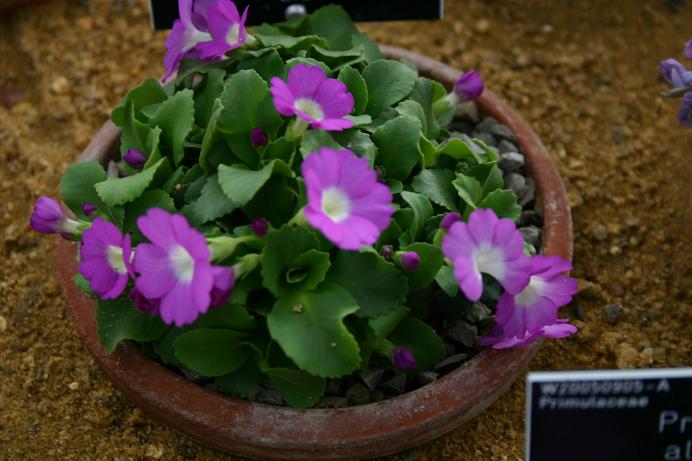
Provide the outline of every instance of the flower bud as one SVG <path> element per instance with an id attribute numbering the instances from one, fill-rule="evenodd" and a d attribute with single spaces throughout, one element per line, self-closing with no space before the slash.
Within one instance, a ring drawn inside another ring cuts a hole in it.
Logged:
<path id="1" fill-rule="evenodd" d="M 135 169 L 139 169 L 143 168 L 147 161 L 147 157 L 140 151 L 134 148 L 130 148 L 123 156 L 123 161 L 129 166 Z"/>
<path id="2" fill-rule="evenodd" d="M 96 206 L 88 202 L 83 204 L 82 208 L 83 214 L 87 217 L 91 216 L 97 209 L 97 207 Z"/>
<path id="3" fill-rule="evenodd" d="M 268 231 L 268 226 L 269 228 L 268 221 L 264 218 L 256 218 L 251 220 L 251 227 L 254 234 L 258 237 L 262 237 L 266 235 Z"/>
<path id="4" fill-rule="evenodd" d="M 445 215 L 442 219 L 440 223 L 440 228 L 446 231 L 448 231 L 455 222 L 461 221 L 461 217 L 460 213 L 456 212 L 450 212 Z"/>
<path id="5" fill-rule="evenodd" d="M 386 260 L 391 261 L 392 259 L 393 254 L 393 250 L 391 246 L 387 245 L 381 247 L 380 252 L 380 253 Z"/>
<path id="6" fill-rule="evenodd" d="M 134 286 L 129 293 L 129 298 L 134 301 L 134 306 L 139 310 L 152 316 L 153 317 L 159 315 L 161 299 L 150 299 L 146 297 Z"/>
<path id="7" fill-rule="evenodd" d="M 692 128 L 692 91 L 688 91 L 682 98 L 681 106 L 678 113 L 678 118 L 682 126 L 688 128 Z"/>
<path id="8" fill-rule="evenodd" d="M 75 234 L 79 233 L 79 222 L 70 219 L 66 217 L 60 205 L 53 199 L 42 195 L 37 201 L 30 219 L 30 228 L 37 232 L 45 234 L 52 234 L 59 233 L 64 239 L 69 239 Z"/>
<path id="9" fill-rule="evenodd" d="M 409 270 L 416 270 L 420 266 L 421 260 L 419 256 L 416 252 L 406 252 L 401 255 L 401 264 L 404 269 Z"/>
<path id="10" fill-rule="evenodd" d="M 459 78 L 455 84 L 454 89 L 455 94 L 459 97 L 462 102 L 473 101 L 477 99 L 482 93 L 484 89 L 484 83 L 481 77 L 476 71 L 472 70 L 465 73 Z"/>
<path id="11" fill-rule="evenodd" d="M 251 139 L 252 143 L 255 147 L 259 147 L 263 146 L 267 144 L 269 139 L 267 133 L 263 130 L 258 127 L 252 129 L 251 135 Z"/>
<path id="12" fill-rule="evenodd" d="M 401 346 L 395 348 L 393 353 L 392 360 L 393 364 L 400 370 L 406 372 L 413 371 L 416 367 L 416 361 L 414 356 L 412 352 L 406 347 Z"/>
<path id="13" fill-rule="evenodd" d="M 221 266 L 212 266 L 213 276 L 213 284 L 211 294 L 211 300 L 210 307 L 218 307 L 223 305 L 227 302 L 231 295 L 233 286 L 235 282 L 235 275 L 232 268 Z"/>

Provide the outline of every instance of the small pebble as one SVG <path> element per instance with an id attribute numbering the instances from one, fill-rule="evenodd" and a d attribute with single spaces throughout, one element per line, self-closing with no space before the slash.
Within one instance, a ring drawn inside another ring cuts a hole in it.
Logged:
<path id="1" fill-rule="evenodd" d="M 4 332 L 7 328 L 7 321 L 5 317 L 4 316 L 0 316 L 0 331 Z"/>
<path id="2" fill-rule="evenodd" d="M 271 389 L 261 389 L 258 393 L 256 397 L 256 402 L 272 405 L 280 406 L 284 405 L 284 400 L 282 396 L 279 391 Z"/>
<path id="3" fill-rule="evenodd" d="M 501 140 L 498 146 L 499 149 L 501 154 L 510 153 L 518 153 L 520 152 L 517 146 L 511 142 L 508 141 L 503 139 L 504 140 Z"/>
<path id="4" fill-rule="evenodd" d="M 512 129 L 506 125 L 500 123 L 493 125 L 489 128 L 489 132 L 493 135 L 498 138 L 507 140 L 514 143 L 518 140 L 516 135 Z"/>
<path id="5" fill-rule="evenodd" d="M 378 402 L 390 398 L 390 396 L 383 390 L 379 388 L 376 388 L 371 394 L 372 399 L 374 402 Z"/>
<path id="6" fill-rule="evenodd" d="M 526 189 L 523 195 L 519 197 L 519 205 L 524 207 L 534 200 L 535 198 L 536 187 L 535 182 L 532 178 L 525 178 Z"/>
<path id="7" fill-rule="evenodd" d="M 145 456 L 151 458 L 155 459 L 159 459 L 163 456 L 164 452 L 164 448 L 158 445 L 149 445 L 147 448 Z"/>
<path id="8" fill-rule="evenodd" d="M 507 173 L 516 172 L 520 170 L 524 166 L 525 162 L 524 156 L 518 153 L 514 152 L 502 154 L 498 160 L 497 164 L 500 169 Z"/>
<path id="9" fill-rule="evenodd" d="M 478 107 L 476 103 L 472 101 L 468 102 L 457 104 L 456 113 L 456 117 L 464 121 L 474 123 L 478 123 L 480 119 L 479 111 Z"/>
<path id="10" fill-rule="evenodd" d="M 483 142 L 489 146 L 495 146 L 497 145 L 497 141 L 495 137 L 491 134 L 486 132 L 474 132 L 473 137 Z"/>
<path id="11" fill-rule="evenodd" d="M 343 379 L 339 378 L 335 378 L 333 379 L 329 379 L 326 386 L 325 395 L 330 396 L 339 396 L 343 394 L 345 386 Z"/>
<path id="12" fill-rule="evenodd" d="M 603 310 L 606 315 L 608 322 L 613 325 L 617 324 L 619 320 L 620 315 L 624 307 L 620 304 L 614 304 L 603 307 Z"/>
<path id="13" fill-rule="evenodd" d="M 357 383 L 350 388 L 349 388 L 345 395 L 347 400 L 354 405 L 362 405 L 370 403 L 372 399 L 371 398 L 370 391 L 363 383 Z"/>
<path id="14" fill-rule="evenodd" d="M 490 128 L 495 125 L 499 124 L 498 120 L 492 117 L 485 117 L 481 122 L 477 124 L 476 129 L 477 131 L 482 132 L 490 132 Z"/>
<path id="15" fill-rule="evenodd" d="M 448 337 L 461 344 L 468 347 L 474 347 L 478 333 L 477 327 L 468 323 L 464 320 L 459 319 L 452 322 L 448 322 L 446 326 L 445 331 Z"/>
<path id="16" fill-rule="evenodd" d="M 603 241 L 607 239 L 608 235 L 608 231 L 606 226 L 601 224 L 597 224 L 593 226 L 591 231 L 592 235 L 595 239 L 599 241 Z"/>
<path id="17" fill-rule="evenodd" d="M 396 394 L 402 394 L 405 392 L 407 377 L 407 375 L 402 373 L 402 374 L 397 375 L 382 384 L 382 388 Z"/>
<path id="18" fill-rule="evenodd" d="M 532 225 L 532 226 L 523 227 L 518 229 L 521 234 L 526 242 L 536 247 L 540 246 L 542 233 L 541 229 L 537 227 Z"/>
<path id="19" fill-rule="evenodd" d="M 368 369 L 361 371 L 359 375 L 361 379 L 368 388 L 372 391 L 376 388 L 386 374 L 387 370 L 383 368 L 368 368 Z"/>
<path id="20" fill-rule="evenodd" d="M 343 408 L 348 406 L 349 401 L 347 398 L 335 396 L 328 396 L 321 399 L 315 406 L 315 408 L 322 408 L 320 409 L 329 408 L 335 409 L 338 408 Z"/>
<path id="21" fill-rule="evenodd" d="M 447 358 L 437 363 L 433 368 L 434 371 L 442 371 L 448 368 L 454 367 L 454 366 L 458 365 L 467 360 L 469 354 L 461 353 Z"/>
<path id="22" fill-rule="evenodd" d="M 504 176 L 504 185 L 506 189 L 511 189 L 515 194 L 519 198 L 523 197 L 527 191 L 526 178 L 518 173 L 510 173 Z"/>
<path id="23" fill-rule="evenodd" d="M 432 371 L 425 371 L 416 376 L 416 383 L 421 387 L 431 383 L 437 380 L 440 374 Z"/>
<path id="24" fill-rule="evenodd" d="M 77 390 L 79 387 L 79 383 L 75 381 L 74 381 L 69 384 L 68 383 L 68 388 L 73 391 Z"/>
<path id="25" fill-rule="evenodd" d="M 532 210 L 524 210 L 521 214 L 517 224 L 520 227 L 528 226 L 529 225 L 533 225 L 539 227 L 543 227 L 543 219 L 541 215 L 536 212 Z"/>

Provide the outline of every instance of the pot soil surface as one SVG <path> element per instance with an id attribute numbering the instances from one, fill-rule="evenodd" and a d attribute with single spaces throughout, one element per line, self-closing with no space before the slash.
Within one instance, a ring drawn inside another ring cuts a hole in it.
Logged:
<path id="1" fill-rule="evenodd" d="M 690 366 L 692 347 L 690 300 L 692 296 L 692 214 L 691 208 L 692 134 L 677 127 L 676 105 L 657 96 L 665 87 L 657 73 L 658 60 L 679 55 L 692 23 L 692 5 L 672 13 L 663 1 L 631 2 L 584 1 L 565 10 L 549 0 L 448 3 L 446 21 L 363 26 L 377 41 L 412 49 L 462 69 L 477 68 L 492 89 L 518 110 L 542 138 L 567 185 L 575 223 L 575 274 L 583 290 L 567 312 L 576 319 L 581 333 L 567 340 L 546 342 L 530 367 L 538 370 Z M 5 459 L 239 459 L 214 452 L 147 418 L 118 394 L 82 347 L 70 321 L 53 269 L 52 242 L 29 232 L 26 222 L 38 195 L 55 195 L 62 172 L 77 156 L 126 90 L 146 76 L 161 74 L 161 44 L 166 34 L 150 32 L 145 1 L 56 1 L 0 20 L 0 250 L 4 257 L 0 272 L 0 446 Z M 523 459 L 524 385 L 520 380 L 486 412 L 455 431 L 426 446 L 386 460 L 514 460 Z"/>

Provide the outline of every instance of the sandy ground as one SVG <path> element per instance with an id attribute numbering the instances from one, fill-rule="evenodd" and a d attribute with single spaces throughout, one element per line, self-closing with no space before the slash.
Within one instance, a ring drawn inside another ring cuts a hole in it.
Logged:
<path id="1" fill-rule="evenodd" d="M 530 367 L 539 370 L 688 366 L 692 363 L 690 313 L 692 286 L 690 275 L 692 132 L 680 129 L 675 118 L 676 104 L 657 95 L 665 86 L 657 74 L 657 61 L 670 56 L 681 58 L 682 43 L 692 36 L 692 4 L 673 14 L 662 0 L 556 2 L 552 0 L 448 0 L 447 19 L 440 23 L 375 24 L 363 27 L 379 41 L 418 50 L 462 69 L 477 68 L 489 86 L 516 107 L 540 134 L 567 184 L 575 222 L 575 274 L 583 290 L 568 311 L 582 329 L 572 340 L 547 342 Z M 163 34 L 150 32 L 144 0 L 57 0 L 29 11 L 22 11 L 0 21 L 0 251 L 3 257 L 0 267 L 0 459 L 121 460 L 156 459 L 232 459 L 200 445 L 155 422 L 125 401 L 91 360 L 74 333 L 53 269 L 53 240 L 30 233 L 26 225 L 34 199 L 43 194 L 55 195 L 62 170 L 75 159 L 121 96 L 144 76 L 162 74 Z M 524 434 L 524 383 L 520 380 L 487 411 L 466 425 L 428 445 L 386 460 L 483 460 L 523 460 Z"/>

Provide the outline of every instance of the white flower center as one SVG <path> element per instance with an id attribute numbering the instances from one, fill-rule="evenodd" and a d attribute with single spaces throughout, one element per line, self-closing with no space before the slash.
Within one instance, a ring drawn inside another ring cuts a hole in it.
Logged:
<path id="1" fill-rule="evenodd" d="M 294 108 L 306 114 L 316 120 L 319 121 L 324 119 L 324 113 L 322 109 L 319 104 L 312 100 L 308 98 L 301 98 L 294 101 Z"/>
<path id="2" fill-rule="evenodd" d="M 234 45 L 239 41 L 240 29 L 240 25 L 238 24 L 234 24 L 229 30 L 226 36 L 226 40 L 229 45 Z"/>
<path id="3" fill-rule="evenodd" d="M 321 206 L 322 212 L 331 218 L 335 222 L 339 223 L 349 217 L 351 208 L 351 203 L 349 197 L 340 189 L 336 187 L 329 187 L 323 191 L 321 199 Z"/>
<path id="4" fill-rule="evenodd" d="M 515 297 L 515 303 L 519 305 L 526 306 L 531 306 L 535 304 L 542 295 L 544 289 L 545 283 L 542 278 L 532 276 L 530 279 L 529 285 L 520 293 Z"/>
<path id="5" fill-rule="evenodd" d="M 504 253 L 501 248 L 494 246 L 489 242 L 482 242 L 474 251 L 471 258 L 474 263 L 476 272 L 485 273 L 491 275 L 500 281 L 504 277 L 506 270 L 504 262 Z"/>
<path id="6" fill-rule="evenodd" d="M 188 283 L 192 280 L 194 273 L 195 261 L 185 248 L 177 244 L 170 252 L 169 257 L 170 262 L 175 275 L 180 280 Z"/>
<path id="7" fill-rule="evenodd" d="M 121 247 L 113 245 L 109 245 L 107 249 L 107 259 L 109 264 L 113 270 L 120 274 L 123 274 L 127 272 L 123 256 L 123 250 Z"/>
<path id="8" fill-rule="evenodd" d="M 212 37 L 210 33 L 202 32 L 195 28 L 186 30 L 185 35 L 183 52 L 186 52 L 190 50 L 200 43 L 212 40 Z"/>

